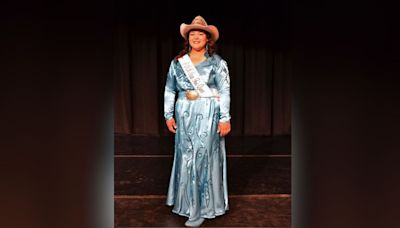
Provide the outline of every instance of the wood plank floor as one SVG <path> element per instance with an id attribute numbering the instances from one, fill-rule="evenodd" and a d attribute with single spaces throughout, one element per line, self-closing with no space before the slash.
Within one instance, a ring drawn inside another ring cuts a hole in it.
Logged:
<path id="1" fill-rule="evenodd" d="M 201 226 L 208 227 L 290 227 L 291 223 L 291 167 L 290 136 L 280 137 L 227 137 L 226 142 L 228 157 L 228 185 L 230 209 L 225 215 L 204 222 Z M 173 145 L 173 137 L 137 137 L 126 135 L 116 135 L 115 140 L 115 227 L 182 227 L 187 218 L 171 213 L 172 208 L 165 205 L 165 197 L 172 165 Z"/>

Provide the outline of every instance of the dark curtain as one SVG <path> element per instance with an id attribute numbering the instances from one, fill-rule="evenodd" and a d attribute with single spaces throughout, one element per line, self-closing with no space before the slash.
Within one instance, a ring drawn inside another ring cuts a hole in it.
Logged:
<path id="1" fill-rule="evenodd" d="M 290 50 L 288 46 L 289 28 L 284 3 L 271 3 L 267 6 L 257 5 L 255 1 L 252 5 L 237 4 L 233 9 L 222 11 L 227 6 L 217 5 L 195 9 L 187 9 L 184 4 L 177 1 L 166 3 L 158 3 L 158 7 L 152 7 L 150 2 L 139 2 L 119 1 L 117 5 L 117 14 L 115 39 L 115 133 L 159 136 L 168 134 L 163 117 L 163 97 L 165 80 L 170 62 L 182 48 L 183 40 L 179 32 L 180 23 L 190 23 L 195 16 L 200 15 L 204 17 L 209 24 L 216 25 L 220 32 L 217 53 L 227 61 L 230 72 L 231 82 L 231 111 L 232 135 L 239 136 L 264 136 L 289 135 L 291 131 L 291 116 L 290 91 L 291 65 Z"/>

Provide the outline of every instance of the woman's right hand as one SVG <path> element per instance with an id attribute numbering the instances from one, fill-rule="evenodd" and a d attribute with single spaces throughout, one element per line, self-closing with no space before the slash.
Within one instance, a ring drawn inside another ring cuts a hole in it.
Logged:
<path id="1" fill-rule="evenodd" d="M 176 125 L 174 118 L 172 118 L 168 120 L 167 119 L 166 124 L 170 132 L 175 133 L 176 133 L 177 126 Z"/>

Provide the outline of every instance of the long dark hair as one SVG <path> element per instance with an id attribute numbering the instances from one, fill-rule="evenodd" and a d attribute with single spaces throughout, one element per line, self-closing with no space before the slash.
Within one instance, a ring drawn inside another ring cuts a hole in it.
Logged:
<path id="1" fill-rule="evenodd" d="M 188 53 L 189 53 L 190 49 L 189 38 L 188 38 L 191 31 L 201 31 L 205 33 L 207 37 L 208 41 L 207 44 L 208 46 L 207 51 L 209 55 L 210 56 L 211 56 L 215 53 L 216 53 L 217 46 L 215 41 L 211 39 L 211 34 L 206 31 L 193 29 L 188 32 L 187 33 L 186 38 L 183 44 L 183 48 L 175 58 L 175 60 L 177 60 L 181 57 Z"/>

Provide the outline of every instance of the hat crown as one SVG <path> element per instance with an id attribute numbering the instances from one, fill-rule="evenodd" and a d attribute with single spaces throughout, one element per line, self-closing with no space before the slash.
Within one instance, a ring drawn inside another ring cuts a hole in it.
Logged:
<path id="1" fill-rule="evenodd" d="M 199 15 L 200 16 L 196 16 L 193 20 L 191 24 L 196 24 L 204 26 L 208 26 L 208 25 L 204 18 L 203 17 Z"/>
<path id="2" fill-rule="evenodd" d="M 187 35 L 189 31 L 194 30 L 202 30 L 207 32 L 211 35 L 211 39 L 215 41 L 218 40 L 219 34 L 217 27 L 216 27 L 213 25 L 208 25 L 204 18 L 202 16 L 198 15 L 192 20 L 191 24 L 188 24 L 182 23 L 180 27 L 180 32 L 183 38 L 186 39 L 187 39 Z"/>

